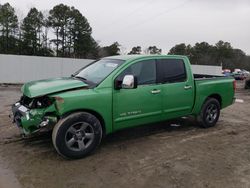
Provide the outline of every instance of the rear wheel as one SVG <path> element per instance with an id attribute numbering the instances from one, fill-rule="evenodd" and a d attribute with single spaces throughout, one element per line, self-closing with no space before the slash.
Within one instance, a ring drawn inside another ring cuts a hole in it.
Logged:
<path id="1" fill-rule="evenodd" d="M 53 144 L 57 152 L 64 157 L 69 158 L 75 158 L 73 159 L 81 158 L 93 152 L 100 142 L 102 137 L 102 128 L 99 120 L 93 115 L 89 113 L 85 112 L 78 112 L 72 114 L 61 120 L 57 123 L 53 130 L 52 136 Z"/>
<path id="2" fill-rule="evenodd" d="M 204 128 L 213 127 L 217 122 L 219 118 L 220 114 L 220 104 L 218 100 L 214 98 L 208 98 L 204 104 L 203 103 L 202 109 L 199 116 L 198 115 L 197 120 L 200 126 Z"/>

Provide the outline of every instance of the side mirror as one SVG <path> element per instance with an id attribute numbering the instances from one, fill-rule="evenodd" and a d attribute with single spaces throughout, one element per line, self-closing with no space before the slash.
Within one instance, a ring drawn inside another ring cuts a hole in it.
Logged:
<path id="1" fill-rule="evenodd" d="M 137 88 L 137 81 L 136 77 L 135 77 L 132 75 L 125 75 L 122 82 L 122 88 L 125 89 L 132 89 Z"/>

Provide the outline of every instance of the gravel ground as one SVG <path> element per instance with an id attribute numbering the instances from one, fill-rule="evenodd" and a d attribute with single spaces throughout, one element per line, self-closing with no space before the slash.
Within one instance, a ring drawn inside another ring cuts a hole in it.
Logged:
<path id="1" fill-rule="evenodd" d="M 53 187 L 86 187 L 90 188 L 103 187 L 117 187 L 121 188 L 130 187 L 200 187 L 235 187 L 240 188 L 250 187 L 250 133 L 249 129 L 250 123 L 250 91 L 243 90 L 243 83 L 238 81 L 238 87 L 236 97 L 245 101 L 240 101 L 222 111 L 220 119 L 216 127 L 205 129 L 198 128 L 191 118 L 165 122 L 152 125 L 138 127 L 121 131 L 108 136 L 95 153 L 88 157 L 80 160 L 66 160 L 60 157 L 55 151 L 52 144 L 50 134 L 45 134 L 34 138 L 24 139 L 20 137 L 18 129 L 12 125 L 8 117 L 10 105 L 19 99 L 21 94 L 19 86 L 0 87 L 0 187 L 6 188 L 11 187 L 37 188 L 44 187 L 48 188 Z"/>

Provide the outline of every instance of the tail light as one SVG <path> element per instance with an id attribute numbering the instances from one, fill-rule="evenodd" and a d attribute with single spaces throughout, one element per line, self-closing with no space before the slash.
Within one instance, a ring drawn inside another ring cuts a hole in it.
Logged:
<path id="1" fill-rule="evenodd" d="M 236 80 L 233 81 L 233 87 L 235 93 L 236 90 Z"/>

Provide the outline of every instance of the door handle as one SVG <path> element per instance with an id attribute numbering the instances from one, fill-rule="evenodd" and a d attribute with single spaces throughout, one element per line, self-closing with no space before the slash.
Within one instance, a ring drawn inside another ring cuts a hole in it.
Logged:
<path id="1" fill-rule="evenodd" d="M 153 94 L 157 94 L 161 92 L 161 90 L 160 90 L 154 89 L 156 90 L 152 90 L 151 93 Z"/>
<path id="2" fill-rule="evenodd" d="M 187 85 L 183 87 L 185 88 L 183 89 L 187 90 L 192 88 L 192 86 Z"/>

